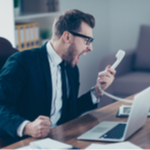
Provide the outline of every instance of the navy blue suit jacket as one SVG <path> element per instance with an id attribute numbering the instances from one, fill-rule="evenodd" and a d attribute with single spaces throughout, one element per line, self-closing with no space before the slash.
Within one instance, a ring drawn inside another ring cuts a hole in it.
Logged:
<path id="1" fill-rule="evenodd" d="M 13 55 L 8 59 L 1 71 L 0 76 L 0 137 L 4 139 L 8 144 L 15 142 L 20 139 L 17 134 L 17 128 L 23 121 L 28 120 L 32 121 L 36 119 L 40 115 L 42 115 L 50 117 L 51 106 L 52 96 L 52 84 L 51 77 L 50 68 L 48 60 L 46 48 L 46 44 L 41 47 L 41 48 L 20 52 Z M 65 101 L 63 101 L 62 114 L 58 124 L 61 124 L 77 117 L 83 113 L 89 110 L 93 109 L 97 107 L 97 105 L 93 105 L 90 94 L 89 92 L 78 98 L 79 85 L 79 74 L 77 66 L 73 68 L 67 64 L 67 71 L 69 80 L 69 84 L 71 89 L 71 95 L 69 99 Z"/>

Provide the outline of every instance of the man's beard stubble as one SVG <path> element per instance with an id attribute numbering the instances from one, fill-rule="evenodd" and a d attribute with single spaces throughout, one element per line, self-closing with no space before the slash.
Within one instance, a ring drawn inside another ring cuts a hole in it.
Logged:
<path id="1" fill-rule="evenodd" d="M 64 54 L 63 53 L 62 59 L 68 63 L 71 67 L 74 67 L 76 65 L 73 63 L 75 58 L 77 54 L 77 50 L 74 43 L 72 43 L 69 47 L 67 52 Z"/>

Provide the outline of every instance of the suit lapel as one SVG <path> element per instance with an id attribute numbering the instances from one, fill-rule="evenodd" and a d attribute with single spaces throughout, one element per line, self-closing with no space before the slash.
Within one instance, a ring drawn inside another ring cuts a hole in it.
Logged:
<path id="1" fill-rule="evenodd" d="M 43 72 L 45 82 L 46 88 L 47 99 L 46 100 L 46 113 L 49 117 L 51 108 L 52 92 L 52 86 L 51 75 L 51 71 L 48 59 L 46 48 L 46 44 L 45 44 L 40 48 L 39 53 L 41 60 L 41 64 Z"/>

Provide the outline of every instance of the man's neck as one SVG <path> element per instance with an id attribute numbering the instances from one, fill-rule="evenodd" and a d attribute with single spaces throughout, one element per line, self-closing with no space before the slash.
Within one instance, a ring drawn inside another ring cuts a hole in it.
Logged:
<path id="1" fill-rule="evenodd" d="M 62 58 L 62 56 L 65 51 L 65 47 L 61 40 L 55 40 L 51 39 L 50 42 L 51 45 L 57 54 Z"/>

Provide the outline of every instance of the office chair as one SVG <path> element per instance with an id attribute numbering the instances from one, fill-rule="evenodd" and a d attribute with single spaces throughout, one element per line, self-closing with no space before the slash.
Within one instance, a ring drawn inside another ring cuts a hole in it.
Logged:
<path id="1" fill-rule="evenodd" d="M 16 52 L 17 52 L 19 51 L 15 48 L 13 48 L 11 43 L 6 39 L 2 37 L 0 37 L 0 71 L 1 69 L 9 56 L 10 56 Z"/>
<path id="2" fill-rule="evenodd" d="M 9 56 L 10 56 L 14 53 L 19 51 L 11 46 L 13 45 L 6 39 L 2 37 L 0 37 L 0 71 L 1 69 Z M 2 148 L 3 146 L 7 146 L 6 145 L 2 139 L 0 137 L 0 148 Z"/>

